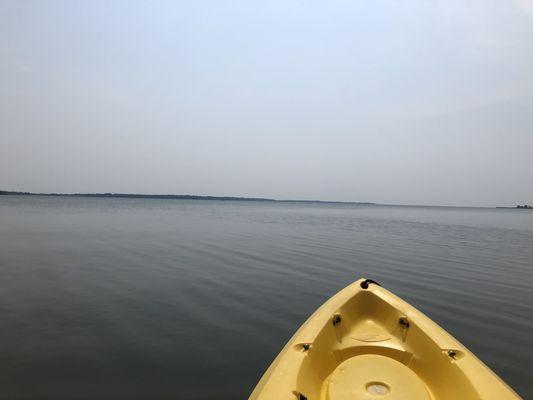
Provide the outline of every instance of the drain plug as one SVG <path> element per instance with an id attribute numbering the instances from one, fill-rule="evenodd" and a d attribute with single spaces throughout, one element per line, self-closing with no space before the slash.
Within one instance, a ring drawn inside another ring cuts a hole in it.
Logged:
<path id="1" fill-rule="evenodd" d="M 370 382 L 366 385 L 366 389 L 370 394 L 375 395 L 384 395 L 388 393 L 390 389 L 389 388 L 385 383 L 381 382 Z"/>

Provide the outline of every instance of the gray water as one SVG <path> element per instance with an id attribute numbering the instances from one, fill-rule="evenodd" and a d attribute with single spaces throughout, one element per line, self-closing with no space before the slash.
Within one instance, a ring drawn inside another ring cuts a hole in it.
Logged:
<path id="1" fill-rule="evenodd" d="M 533 398 L 533 211 L 494 209 L 336 205 L 291 203 L 27 197 L 1 196 L 0 201 L 0 398 L 5 399 L 244 399 L 293 332 L 326 299 L 359 277 L 372 278 L 416 306 L 464 343 L 525 398 Z"/>

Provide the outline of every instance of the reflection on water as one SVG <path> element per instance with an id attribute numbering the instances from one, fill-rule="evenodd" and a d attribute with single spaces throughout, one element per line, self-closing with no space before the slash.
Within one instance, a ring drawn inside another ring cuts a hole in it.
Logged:
<path id="1" fill-rule="evenodd" d="M 529 378 L 533 365 L 533 211 L 518 210 L 299 204 L 283 203 L 61 198 L 2 196 L 0 204 L 0 398 L 112 398 L 245 399 L 275 355 L 307 316 L 330 296 L 359 277 L 373 278 L 423 311 L 458 338 L 526 398 L 533 397 L 533 381 Z"/>

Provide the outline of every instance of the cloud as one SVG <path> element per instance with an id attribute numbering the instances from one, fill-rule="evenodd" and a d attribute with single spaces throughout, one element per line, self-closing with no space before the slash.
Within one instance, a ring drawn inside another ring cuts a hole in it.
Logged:
<path id="1" fill-rule="evenodd" d="M 514 0 L 514 3 L 524 11 L 532 17 L 533 17 L 533 0 Z"/>

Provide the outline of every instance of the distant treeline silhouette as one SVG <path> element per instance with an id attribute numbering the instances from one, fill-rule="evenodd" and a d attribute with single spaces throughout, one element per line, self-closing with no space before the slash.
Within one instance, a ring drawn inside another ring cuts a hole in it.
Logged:
<path id="1" fill-rule="evenodd" d="M 189 195 L 157 194 L 143 194 L 121 193 L 37 193 L 10 191 L 0 191 L 0 195 L 38 196 L 72 197 L 122 198 L 138 198 L 161 199 L 174 199 L 197 200 L 217 200 L 240 201 L 275 201 L 274 199 L 262 198 L 235 197 L 231 196 L 211 196 Z"/>
<path id="2" fill-rule="evenodd" d="M 167 194 L 140 194 L 118 193 L 38 193 L 14 191 L 0 191 L 0 195 L 36 196 L 75 197 L 111 198 L 131 198 L 154 199 L 161 199 L 194 200 L 206 200 L 229 201 L 257 201 L 280 202 L 292 202 L 315 203 L 330 203 L 349 204 L 372 205 L 376 203 L 362 202 L 348 202 L 332 201 L 310 200 L 280 200 L 268 198 L 250 197 L 222 196 L 181 195 Z"/>

